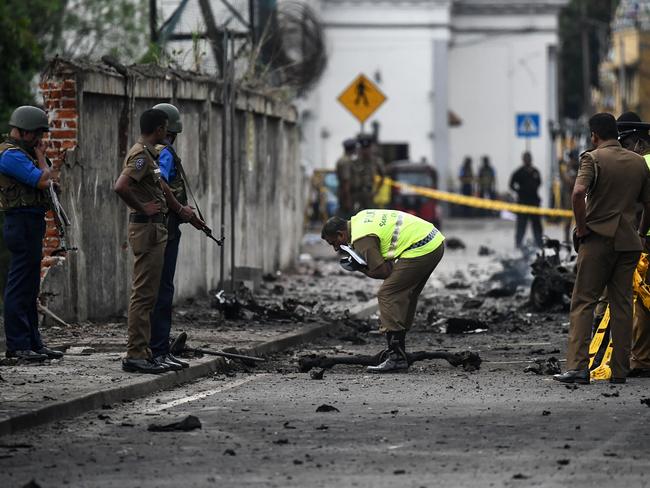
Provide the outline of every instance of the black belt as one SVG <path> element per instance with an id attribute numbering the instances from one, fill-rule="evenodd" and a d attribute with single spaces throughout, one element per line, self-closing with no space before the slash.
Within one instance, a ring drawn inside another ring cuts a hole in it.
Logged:
<path id="1" fill-rule="evenodd" d="M 161 223 L 166 224 L 167 218 L 166 214 L 160 213 L 150 216 L 143 214 L 131 213 L 129 216 L 129 223 Z"/>
<path id="2" fill-rule="evenodd" d="M 433 240 L 436 235 L 437 235 L 438 231 L 437 229 L 433 229 L 426 237 L 408 247 L 404 252 L 421 247 L 427 244 Z"/>

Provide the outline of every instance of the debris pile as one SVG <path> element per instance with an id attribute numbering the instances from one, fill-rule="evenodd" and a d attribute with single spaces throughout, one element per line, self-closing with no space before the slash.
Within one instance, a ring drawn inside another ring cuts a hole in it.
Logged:
<path id="1" fill-rule="evenodd" d="M 557 240 L 545 238 L 544 246 L 537 256 L 531 267 L 534 279 L 531 285 L 530 296 L 530 301 L 535 310 L 542 311 L 554 307 L 564 311 L 568 310 L 570 303 L 570 299 L 575 281 L 575 256 L 571 256 L 571 249 Z M 570 251 L 565 258 L 561 257 L 560 251 L 563 246 Z"/>
<path id="2" fill-rule="evenodd" d="M 365 355 L 353 355 L 341 357 L 320 356 L 315 354 L 308 355 L 300 357 L 298 361 L 300 372 L 306 373 L 315 368 L 326 369 L 330 369 L 339 364 L 369 366 L 375 366 L 381 363 L 385 358 L 385 350 L 373 356 Z M 457 367 L 462 366 L 463 370 L 470 372 L 475 371 L 479 369 L 482 361 L 480 357 L 477 353 L 466 351 L 455 353 L 444 351 L 419 351 L 407 353 L 407 359 L 410 365 L 416 361 L 436 359 L 443 359 L 449 362 L 452 366 Z"/>
<path id="3" fill-rule="evenodd" d="M 197 416 L 189 415 L 180 421 L 175 422 L 168 424 L 150 424 L 147 430 L 151 432 L 164 432 L 181 431 L 185 432 L 201 428 L 201 423 Z"/>
<path id="4" fill-rule="evenodd" d="M 545 360 L 539 359 L 534 360 L 533 364 L 527 366 L 524 370 L 525 373 L 531 372 L 538 375 L 552 375 L 561 373 L 561 367 L 559 362 L 554 356 Z"/>

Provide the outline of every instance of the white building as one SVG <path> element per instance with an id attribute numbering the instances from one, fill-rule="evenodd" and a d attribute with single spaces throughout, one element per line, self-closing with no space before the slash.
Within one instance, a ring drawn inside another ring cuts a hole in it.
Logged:
<path id="1" fill-rule="evenodd" d="M 340 93 L 360 72 L 374 80 L 388 98 L 384 105 L 367 121 L 366 132 L 374 121 L 380 124 L 380 140 L 385 143 L 408 143 L 410 160 L 418 161 L 425 158 L 439 169 L 441 186 L 450 181 L 454 184 L 463 156 L 472 156 L 477 167 L 480 156 L 488 155 L 496 168 L 500 190 L 506 189 L 510 174 L 519 163 L 527 142 L 516 137 L 515 118 L 517 113 L 535 113 L 540 115 L 540 137 L 530 139 L 530 148 L 535 162 L 542 172 L 547 189 L 542 196 L 547 197 L 552 157 L 548 123 L 557 120 L 557 75 L 558 11 L 568 0 L 394 0 L 386 1 L 318 0 L 317 4 L 326 29 L 329 58 L 328 67 L 319 85 L 301 105 L 304 136 L 303 158 L 308 167 L 332 167 L 341 152 L 341 140 L 359 133 L 360 125 L 336 100 Z M 463 121 L 459 127 L 448 127 L 449 109 Z"/>
<path id="2" fill-rule="evenodd" d="M 381 142 L 408 146 L 409 158 L 414 161 L 425 159 L 439 170 L 441 187 L 455 188 L 462 158 L 472 156 L 476 171 L 481 155 L 488 155 L 496 169 L 500 191 L 506 190 L 510 173 L 518 166 L 528 142 L 516 136 L 515 118 L 518 113 L 539 114 L 540 136 L 528 140 L 535 164 L 542 172 L 545 188 L 541 194 L 547 200 L 553 159 L 548 123 L 557 121 L 557 74 L 558 12 L 569 0 L 303 0 L 318 12 L 325 27 L 328 56 L 328 66 L 319 84 L 299 105 L 303 132 L 303 162 L 308 170 L 333 167 L 341 152 L 341 141 L 360 133 L 360 124 L 336 99 L 361 72 L 375 82 L 389 99 L 366 121 L 365 131 L 369 132 L 374 124 L 378 124 Z M 188 0 L 176 30 L 190 33 L 204 30 L 198 0 Z M 210 0 L 217 21 L 232 16 L 220 0 Z M 179 0 L 161 0 L 164 19 L 179 5 Z M 247 0 L 231 0 L 230 4 L 247 19 Z M 461 118 L 460 126 L 450 128 L 448 122 L 450 112 Z M 212 64 L 208 44 L 203 42 L 204 64 Z M 230 26 L 241 30 L 243 26 L 235 19 Z M 187 51 L 191 41 L 186 41 L 181 47 Z"/>

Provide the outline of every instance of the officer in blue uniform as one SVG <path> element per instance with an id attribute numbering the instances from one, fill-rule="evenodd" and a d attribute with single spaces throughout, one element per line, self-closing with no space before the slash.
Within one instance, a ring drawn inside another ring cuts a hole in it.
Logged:
<path id="1" fill-rule="evenodd" d="M 62 352 L 50 349 L 43 344 L 38 327 L 37 301 L 40 289 L 40 277 L 42 253 L 42 243 L 45 232 L 45 213 L 49 205 L 46 191 L 51 181 L 50 170 L 45 156 L 46 144 L 42 139 L 43 132 L 49 131 L 47 114 L 37 107 L 21 106 L 14 111 L 9 121 L 10 131 L 9 137 L 0 144 L 0 208 L 4 213 L 4 241 L 11 254 L 10 262 L 4 296 L 4 323 L 6 338 L 6 357 L 32 361 L 40 361 L 50 358 L 59 358 L 63 356 Z"/>

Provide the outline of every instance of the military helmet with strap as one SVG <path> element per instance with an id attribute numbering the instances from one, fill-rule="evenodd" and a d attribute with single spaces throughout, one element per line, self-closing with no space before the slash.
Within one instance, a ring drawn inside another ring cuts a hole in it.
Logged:
<path id="1" fill-rule="evenodd" d="M 10 118 L 8 125 L 21 130 L 34 132 L 40 130 L 45 131 L 49 131 L 49 123 L 47 115 L 42 109 L 32 106 L 21 106 L 14 110 Z"/>
<path id="2" fill-rule="evenodd" d="M 171 104 L 167 103 L 159 103 L 152 108 L 154 109 L 161 110 L 167 115 L 168 119 L 168 132 L 175 133 L 181 133 L 183 128 L 180 113 L 177 107 Z"/>

